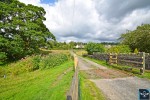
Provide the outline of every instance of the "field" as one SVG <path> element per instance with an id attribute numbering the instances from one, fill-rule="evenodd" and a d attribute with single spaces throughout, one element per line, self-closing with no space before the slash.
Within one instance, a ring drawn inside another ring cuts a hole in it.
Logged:
<path id="1" fill-rule="evenodd" d="M 0 87 L 0 100 L 65 100 L 66 98 L 66 94 L 70 87 L 71 82 L 74 71 L 73 70 L 73 62 L 69 57 L 69 55 L 67 59 L 65 55 L 66 54 L 57 54 L 53 53 L 45 56 L 43 56 L 38 59 L 36 59 L 40 56 L 36 56 L 28 57 L 19 61 L 1 67 Z M 3 74 L 5 75 L 6 73 L 6 76 L 3 76 Z M 5 74 L 2 72 L 5 71 Z"/>

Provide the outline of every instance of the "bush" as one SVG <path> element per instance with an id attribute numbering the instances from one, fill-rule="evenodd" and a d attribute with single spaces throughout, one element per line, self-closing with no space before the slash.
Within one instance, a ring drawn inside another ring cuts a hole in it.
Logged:
<path id="1" fill-rule="evenodd" d="M 39 64 L 41 57 L 40 55 L 35 55 L 37 56 L 32 56 L 23 58 L 20 60 L 16 62 L 12 63 L 7 66 L 8 68 L 7 72 L 8 71 L 7 73 L 9 73 L 13 75 L 17 75 L 25 72 L 29 72 L 39 69 Z"/>
<path id="2" fill-rule="evenodd" d="M 3 65 L 7 57 L 5 52 L 0 52 L 0 66 L 2 63 Z"/>
<path id="3" fill-rule="evenodd" d="M 39 64 L 41 60 L 41 56 L 34 56 L 32 60 L 33 64 L 32 71 L 39 69 Z"/>
<path id="4" fill-rule="evenodd" d="M 118 46 L 114 46 L 108 49 L 107 52 L 108 53 L 130 53 L 131 51 L 131 50 L 128 45 L 116 45 Z"/>
<path id="5" fill-rule="evenodd" d="M 31 72 L 32 71 L 39 69 L 39 64 L 41 60 L 41 56 L 39 55 L 35 55 L 37 56 L 32 56 L 25 59 L 24 66 L 22 68 L 24 69 L 25 67 L 25 71 Z"/>
<path id="6" fill-rule="evenodd" d="M 98 52 L 102 53 L 105 52 L 104 46 L 101 44 L 97 43 L 89 42 L 86 46 L 85 48 L 88 53 L 89 54 L 93 54 L 93 52 Z"/>
<path id="7" fill-rule="evenodd" d="M 26 72 L 30 72 L 40 69 L 50 68 L 61 65 L 63 63 L 69 59 L 68 55 L 64 54 L 49 54 L 49 55 L 41 57 L 41 55 L 35 55 L 23 58 L 20 60 L 14 63 L 12 63 L 7 66 L 4 66 L 8 68 L 7 70 L 7 74 L 10 73 L 12 75 L 16 75 Z M 2 76 L 6 73 L 2 72 L 4 71 L 1 67 L 0 72 L 0 76 Z"/>
<path id="8" fill-rule="evenodd" d="M 42 58 L 40 64 L 39 62 L 40 69 L 50 68 L 60 65 L 66 61 L 68 60 L 68 56 L 65 54 L 49 54 L 49 55 Z"/>
<path id="9" fill-rule="evenodd" d="M 136 48 L 135 47 L 134 53 L 137 54 L 139 53 L 138 49 Z"/>

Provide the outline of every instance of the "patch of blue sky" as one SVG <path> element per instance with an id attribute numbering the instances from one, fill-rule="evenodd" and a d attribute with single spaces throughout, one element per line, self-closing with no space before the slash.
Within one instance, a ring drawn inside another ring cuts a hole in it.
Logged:
<path id="1" fill-rule="evenodd" d="M 58 1 L 56 0 L 41 0 L 41 3 L 48 4 L 53 4 Z"/>

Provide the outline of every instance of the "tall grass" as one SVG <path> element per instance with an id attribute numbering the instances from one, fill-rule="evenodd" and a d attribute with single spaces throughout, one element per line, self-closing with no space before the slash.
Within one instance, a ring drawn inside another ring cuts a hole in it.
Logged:
<path id="1" fill-rule="evenodd" d="M 58 65 L 60 65 L 69 59 L 67 55 L 65 54 L 50 54 L 47 56 L 43 57 L 39 63 L 40 70 L 41 69 L 42 69 L 54 67 Z"/>
<path id="2" fill-rule="evenodd" d="M 34 71 L 38 69 L 45 69 L 52 68 L 54 67 L 62 64 L 70 59 L 69 55 L 65 54 L 60 54 L 60 53 L 58 54 L 50 54 L 42 56 L 43 55 L 35 55 L 24 58 L 18 61 L 7 65 L 2 67 L 0 67 L 0 76 L 3 77 L 5 75 L 11 75 L 15 76 L 19 74 L 25 73 L 26 72 L 30 72 Z"/>

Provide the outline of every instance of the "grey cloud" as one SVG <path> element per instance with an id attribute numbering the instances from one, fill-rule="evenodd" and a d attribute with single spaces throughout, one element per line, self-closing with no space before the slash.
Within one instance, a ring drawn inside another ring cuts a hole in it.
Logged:
<path id="1" fill-rule="evenodd" d="M 120 19 L 124 17 L 133 11 L 137 9 L 147 9 L 145 8 L 150 7 L 150 0 L 98 0 L 94 1 L 99 3 L 96 3 L 96 7 L 99 13 L 106 17 L 108 20 L 113 18 L 114 19 Z"/>

